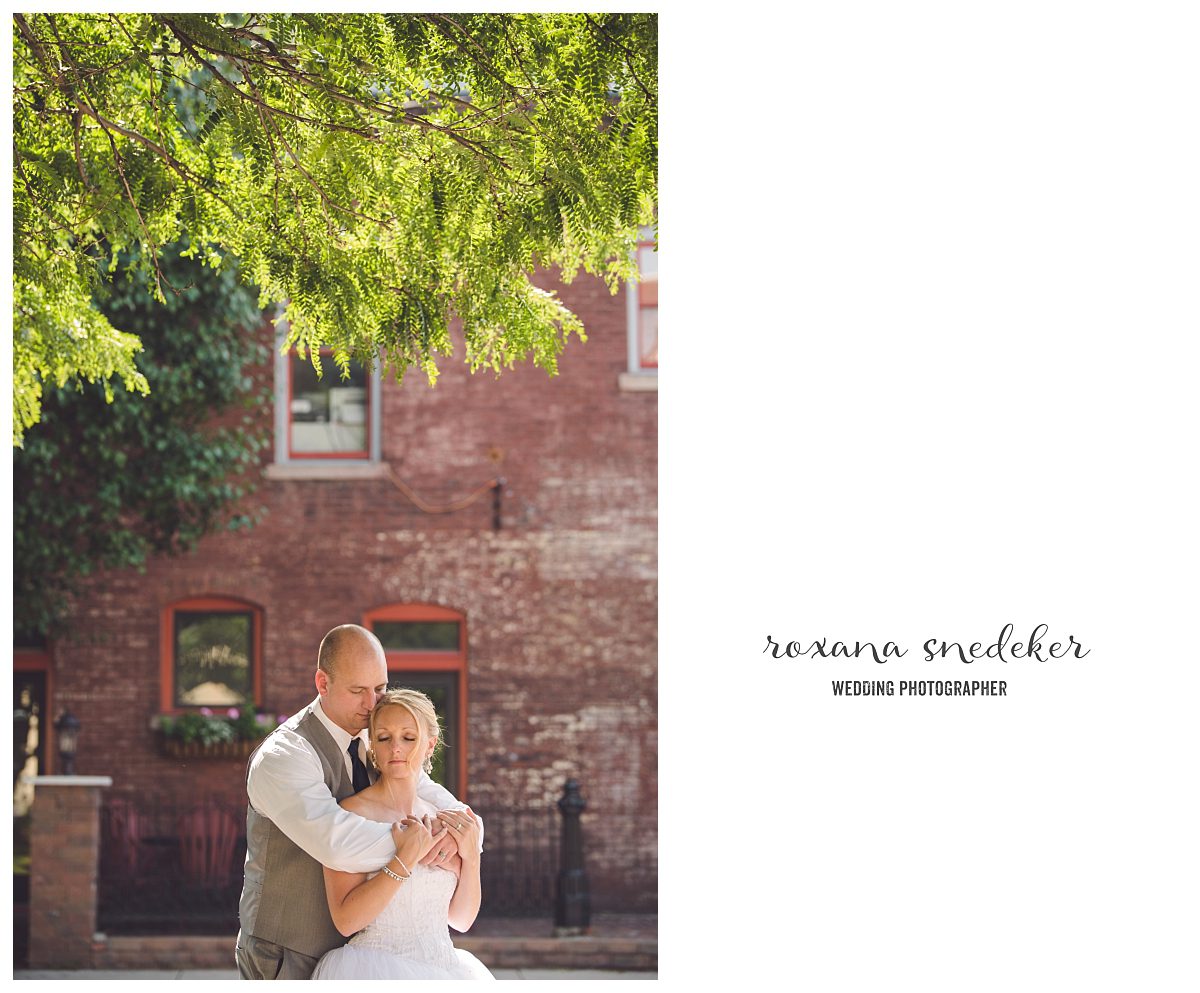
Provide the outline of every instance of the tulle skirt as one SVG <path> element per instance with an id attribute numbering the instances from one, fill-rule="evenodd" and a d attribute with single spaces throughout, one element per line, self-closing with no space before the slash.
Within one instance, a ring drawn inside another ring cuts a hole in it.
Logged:
<path id="1" fill-rule="evenodd" d="M 454 949 L 454 961 L 441 965 L 406 957 L 372 948 L 360 948 L 353 945 L 347 945 L 327 953 L 319 962 L 311 979 L 318 980 L 374 979 L 490 980 L 495 980 L 487 968 L 472 954 L 460 949 Z"/>

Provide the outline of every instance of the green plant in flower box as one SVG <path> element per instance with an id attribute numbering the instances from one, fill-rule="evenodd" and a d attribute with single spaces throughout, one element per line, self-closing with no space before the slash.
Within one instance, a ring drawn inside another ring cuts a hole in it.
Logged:
<path id="1" fill-rule="evenodd" d="M 257 714 L 250 710 L 243 711 L 236 708 L 229 708 L 224 714 L 217 714 L 205 706 L 198 711 L 177 715 L 162 715 L 158 722 L 159 729 L 165 739 L 173 739 L 185 743 L 195 742 L 207 746 L 224 742 L 245 741 L 257 742 L 265 737 L 281 723 L 269 715 Z"/>

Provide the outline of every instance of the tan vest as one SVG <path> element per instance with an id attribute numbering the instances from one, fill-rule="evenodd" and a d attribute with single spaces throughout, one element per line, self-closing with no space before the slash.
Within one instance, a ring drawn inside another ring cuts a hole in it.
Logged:
<path id="1" fill-rule="evenodd" d="M 347 942 L 333 924 L 327 903 L 321 865 L 290 840 L 274 823 L 247 805 L 247 848 L 244 885 L 239 906 L 242 932 L 310 956 L 318 957 Z M 284 724 L 311 743 L 320 760 L 325 784 L 335 799 L 340 801 L 354 792 L 351 778 L 340 750 L 310 707 Z"/>

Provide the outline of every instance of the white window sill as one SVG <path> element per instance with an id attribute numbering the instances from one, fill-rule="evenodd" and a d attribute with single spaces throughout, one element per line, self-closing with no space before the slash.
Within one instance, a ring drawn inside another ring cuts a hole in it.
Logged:
<path id="1" fill-rule="evenodd" d="M 384 478 L 388 475 L 389 467 L 387 463 L 347 462 L 333 459 L 323 460 L 314 459 L 310 461 L 294 461 L 268 464 L 264 469 L 264 478 L 276 480 L 335 480 Z"/>
<path id="2" fill-rule="evenodd" d="M 620 374 L 618 378 L 618 386 L 621 391 L 634 392 L 658 392 L 658 378 L 657 373 L 632 373 L 626 372 Z"/>

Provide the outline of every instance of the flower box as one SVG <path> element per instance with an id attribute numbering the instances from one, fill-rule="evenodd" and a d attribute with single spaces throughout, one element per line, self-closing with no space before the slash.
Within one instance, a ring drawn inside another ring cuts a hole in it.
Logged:
<path id="1" fill-rule="evenodd" d="M 159 749 L 162 755 L 174 758 L 228 759 L 245 761 L 255 749 L 286 717 L 282 715 L 278 717 L 231 708 L 223 713 L 215 713 L 206 706 L 199 710 L 176 714 L 160 714 L 151 719 L 151 728 L 158 732 Z"/>
<path id="2" fill-rule="evenodd" d="M 207 743 L 196 741 L 186 742 L 171 738 L 160 738 L 160 750 L 163 755 L 174 758 L 217 759 L 232 759 L 247 760 L 259 743 L 258 741 L 226 741 Z"/>

